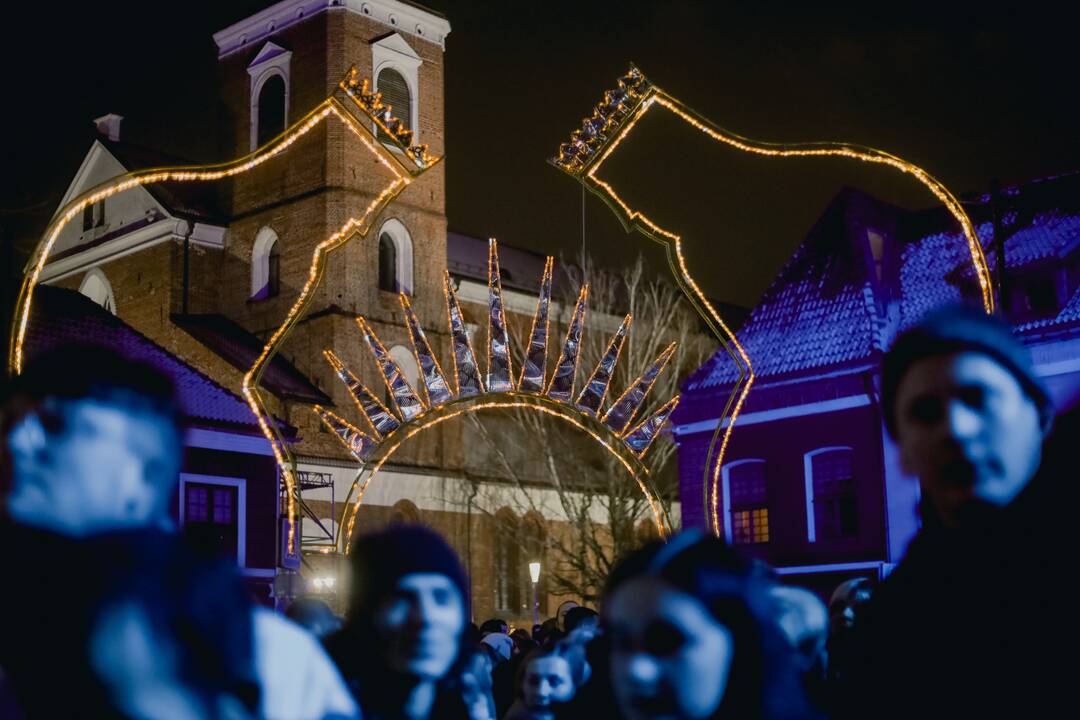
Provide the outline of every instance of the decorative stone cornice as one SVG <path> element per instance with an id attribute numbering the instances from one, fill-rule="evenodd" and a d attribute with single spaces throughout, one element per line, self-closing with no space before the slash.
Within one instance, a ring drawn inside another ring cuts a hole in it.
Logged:
<path id="1" fill-rule="evenodd" d="M 337 9 L 356 13 L 385 25 L 390 29 L 434 43 L 445 49 L 445 40 L 451 29 L 449 22 L 444 17 L 416 5 L 398 0 L 283 0 L 214 34 L 213 38 L 217 46 L 219 58 L 255 46 L 262 40 L 282 30 L 328 10 Z"/>

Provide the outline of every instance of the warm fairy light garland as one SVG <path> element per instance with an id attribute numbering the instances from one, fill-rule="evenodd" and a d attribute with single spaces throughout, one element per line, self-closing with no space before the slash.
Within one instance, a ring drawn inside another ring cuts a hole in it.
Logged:
<path id="1" fill-rule="evenodd" d="M 371 481 L 403 443 L 422 432 L 453 418 L 488 409 L 508 409 L 521 408 L 536 411 L 564 420 L 590 436 L 620 462 L 637 483 L 650 506 L 658 532 L 661 537 L 667 537 L 671 530 L 670 522 L 659 503 L 649 480 L 649 473 L 638 455 L 619 450 L 619 444 L 611 443 L 598 432 L 586 427 L 581 415 L 567 406 L 540 396 L 510 391 L 468 397 L 436 408 L 416 419 L 413 423 L 402 426 L 403 435 L 396 431 L 379 445 L 378 458 L 365 478 L 354 482 L 345 501 L 349 506 L 350 514 L 343 539 L 345 552 L 351 547 L 351 540 L 363 495 Z M 678 400 L 677 396 L 664 405 L 674 407 Z M 350 498 L 355 493 L 355 499 Z"/>
<path id="2" fill-rule="evenodd" d="M 294 459 L 264 403 L 258 386 L 262 373 L 296 324 L 323 277 L 325 255 L 356 235 L 368 233 L 372 220 L 414 179 L 442 160 L 429 154 L 426 145 L 410 146 L 412 135 L 390 112 L 391 107 L 382 105 L 379 94 L 366 94 L 366 81 L 358 93 L 357 72 L 354 67 L 338 87 L 362 113 L 384 130 L 395 145 L 403 151 L 403 159 L 388 151 L 380 141 L 375 141 L 372 129 L 365 123 L 360 123 L 338 98 L 331 96 L 263 147 L 237 160 L 214 165 L 148 169 L 126 173 L 84 193 L 63 208 L 47 229 L 33 256 L 16 305 L 15 328 L 9 344 L 8 371 L 13 375 L 22 372 L 23 352 L 34 291 L 57 239 L 64 228 L 88 206 L 130 189 L 162 182 L 199 182 L 214 181 L 242 174 L 279 155 L 332 114 L 343 122 L 393 175 L 393 179 L 357 217 L 351 218 L 336 232 L 315 248 L 307 280 L 299 297 L 290 309 L 283 324 L 275 331 L 242 381 L 242 392 L 272 450 L 285 482 L 287 499 L 288 545 L 291 552 L 295 547 L 295 530 L 297 515 Z"/>
<path id="3" fill-rule="evenodd" d="M 662 228 L 642 213 L 630 207 L 609 184 L 596 177 L 597 171 L 647 112 L 654 106 L 663 107 L 712 139 L 745 152 L 774 157 L 841 157 L 888 166 L 912 176 L 930 190 L 946 207 L 961 225 L 979 283 L 984 307 L 989 314 L 994 307 L 989 270 L 978 237 L 970 220 L 958 201 L 946 187 L 921 168 L 891 154 L 865 146 L 835 142 L 788 144 L 758 142 L 724 130 L 648 81 L 640 70 L 633 66 L 618 82 L 618 89 L 605 92 L 604 100 L 560 148 L 552 164 L 576 178 L 608 204 L 628 231 L 635 229 L 666 247 L 672 271 L 684 292 L 739 368 L 735 389 L 728 401 L 709 446 L 705 473 L 707 478 L 712 463 L 711 483 L 705 483 L 705 497 L 714 533 L 719 536 L 721 530 L 718 512 L 720 470 L 733 429 L 755 378 L 748 355 L 689 273 L 682 250 L 682 237 Z M 717 439 L 722 434 L 720 446 L 714 462 L 713 453 Z M 731 410 L 728 426 L 723 430 L 723 420 Z"/>

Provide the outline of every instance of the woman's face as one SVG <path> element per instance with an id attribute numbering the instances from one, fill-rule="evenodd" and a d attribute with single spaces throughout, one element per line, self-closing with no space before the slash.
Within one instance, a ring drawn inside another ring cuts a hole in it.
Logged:
<path id="1" fill-rule="evenodd" d="M 717 710 L 724 695 L 733 657 L 733 642 L 731 632 L 718 622 L 696 598 L 657 578 L 642 576 L 625 583 L 614 592 L 607 606 L 607 620 L 610 627 L 612 648 L 611 671 L 615 695 L 623 717 L 635 720 L 639 718 L 707 718 Z"/>
<path id="2" fill-rule="evenodd" d="M 556 703 L 565 703 L 572 699 L 575 691 L 569 663 L 563 657 L 548 655 L 531 660 L 528 664 L 523 681 L 523 693 L 526 706 L 531 710 L 540 710 L 545 709 Z"/>
<path id="3" fill-rule="evenodd" d="M 448 672 L 458 653 L 461 635 L 465 624 L 464 605 L 461 593 L 447 576 L 436 573 L 417 573 L 404 576 L 398 580 L 393 592 L 376 607 L 374 619 L 376 629 L 386 639 L 389 664 L 392 669 L 424 679 L 437 680 Z"/>

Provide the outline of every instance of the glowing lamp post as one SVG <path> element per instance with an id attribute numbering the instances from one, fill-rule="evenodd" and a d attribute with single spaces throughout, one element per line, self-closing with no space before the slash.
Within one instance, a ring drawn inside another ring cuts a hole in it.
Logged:
<path id="1" fill-rule="evenodd" d="M 541 563 L 537 561 L 529 563 L 529 571 L 532 584 L 533 596 L 533 626 L 539 624 L 539 614 L 538 603 L 537 586 L 539 579 L 541 567 Z"/>

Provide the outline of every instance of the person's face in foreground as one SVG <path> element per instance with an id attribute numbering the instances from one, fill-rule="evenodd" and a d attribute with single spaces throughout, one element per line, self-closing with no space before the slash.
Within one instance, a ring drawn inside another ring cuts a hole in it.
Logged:
<path id="1" fill-rule="evenodd" d="M 167 418 L 94 399 L 65 402 L 63 427 L 59 432 L 47 433 L 37 415 L 32 413 L 13 429 L 8 438 L 14 465 L 13 489 L 8 501 L 9 514 L 17 521 L 74 536 L 100 531 L 148 526 L 163 523 L 167 516 L 167 504 L 179 470 L 180 449 L 175 430 Z"/>
<path id="2" fill-rule="evenodd" d="M 396 671 L 426 680 L 437 680 L 448 672 L 458 653 L 460 637 L 465 625 L 463 598 L 454 583 L 444 575 L 436 573 L 417 573 L 404 576 L 398 580 L 393 593 L 381 602 L 375 610 L 375 627 L 386 640 L 390 667 Z"/>
<path id="3" fill-rule="evenodd" d="M 555 703 L 565 703 L 572 699 L 575 691 L 569 663 L 562 657 L 549 655 L 540 657 L 529 662 L 523 681 L 523 693 L 526 706 L 533 711 L 548 709 Z"/>
<path id="4" fill-rule="evenodd" d="M 733 657 L 733 640 L 729 630 L 715 620 L 705 607 L 691 595 L 676 589 L 658 578 L 644 576 L 625 582 L 609 600 L 608 613 L 612 645 L 611 670 L 615 696 L 624 718 L 707 718 L 717 710 L 724 694 Z"/>
<path id="5" fill-rule="evenodd" d="M 922 490 L 947 526 L 955 523 L 957 510 L 974 501 L 1004 506 L 1011 502 L 1033 477 L 1040 460 L 1042 433 L 1038 408 L 1012 373 L 984 353 L 963 352 L 955 354 L 929 357 L 914 363 L 903 377 L 897 389 L 896 416 L 897 437 L 903 470 L 918 477 Z"/>

